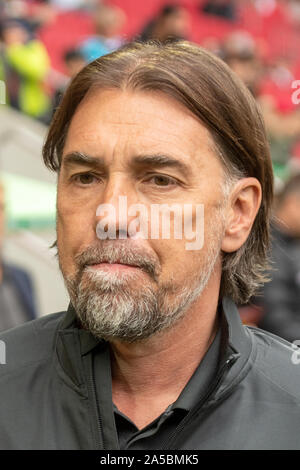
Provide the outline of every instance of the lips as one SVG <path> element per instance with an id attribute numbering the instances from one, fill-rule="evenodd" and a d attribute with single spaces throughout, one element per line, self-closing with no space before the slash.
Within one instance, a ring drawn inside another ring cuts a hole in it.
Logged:
<path id="1" fill-rule="evenodd" d="M 94 263 L 91 263 L 90 266 L 98 266 L 103 264 L 110 265 L 121 265 L 131 267 L 139 268 L 140 266 L 134 264 L 124 263 L 118 260 L 111 262 L 112 261 L 103 260 L 102 261 Z"/>
<path id="2" fill-rule="evenodd" d="M 137 269 L 141 270 L 143 269 L 139 266 L 132 264 L 123 263 L 118 261 L 114 262 L 100 261 L 102 262 L 95 263 L 88 265 L 93 269 L 102 269 L 110 271 L 120 271 L 118 272 L 129 270 Z"/>

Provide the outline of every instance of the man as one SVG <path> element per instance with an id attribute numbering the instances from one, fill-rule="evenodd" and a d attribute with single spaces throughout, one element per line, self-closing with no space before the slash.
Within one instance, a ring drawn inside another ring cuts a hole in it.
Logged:
<path id="1" fill-rule="evenodd" d="M 48 122 L 50 107 L 50 99 L 46 91 L 45 82 L 50 69 L 50 60 L 45 47 L 40 41 L 31 37 L 30 31 L 26 22 L 13 18 L 9 18 L 0 23 L 0 41 L 2 41 L 0 52 L 0 78 L 6 81 L 9 99 L 9 104 L 24 113 L 43 122 Z"/>
<path id="2" fill-rule="evenodd" d="M 2 244 L 4 232 L 5 211 L 4 194 L 4 188 L 0 182 L 0 239 L 1 253 L 0 276 L 0 329 L 1 331 L 9 329 L 19 325 L 27 321 L 32 320 L 37 317 L 33 288 L 31 279 L 28 273 L 19 267 L 9 264 L 3 260 L 3 256 Z"/>
<path id="3" fill-rule="evenodd" d="M 48 167 L 58 171 L 57 220 L 57 242 L 59 261 L 71 301 L 67 312 L 50 315 L 0 337 L 6 346 L 7 365 L 1 367 L 0 390 L 0 440 L 3 449 L 206 449 L 298 448 L 300 370 L 292 361 L 296 354 L 289 343 L 260 331 L 242 326 L 234 302 L 244 303 L 263 280 L 273 179 L 269 152 L 262 119 L 252 96 L 224 63 L 209 53 L 186 42 L 168 43 L 133 43 L 88 65 L 73 79 L 54 118 L 43 150 L 44 160 Z M 168 233 L 167 216 L 170 205 L 170 228 Z M 179 235 L 184 224 L 184 236 Z"/>
<path id="4" fill-rule="evenodd" d="M 93 14 L 93 18 L 95 26 L 95 30 L 96 34 L 84 40 L 79 49 L 85 61 L 90 62 L 101 56 L 113 51 L 120 47 L 124 41 L 120 35 L 119 35 L 122 28 L 126 21 L 126 16 L 123 10 L 115 6 L 103 4 L 100 4 L 95 7 Z"/>
<path id="5" fill-rule="evenodd" d="M 190 33 L 190 18 L 187 9 L 179 5 L 171 4 L 166 4 L 161 9 L 156 16 L 145 25 L 139 36 L 139 40 L 143 41 L 152 40 L 158 40 L 160 41 L 186 39 Z"/>
<path id="6" fill-rule="evenodd" d="M 289 180 L 279 196 L 276 211 L 276 220 L 273 227 L 273 238 L 271 254 L 272 268 L 270 273 L 271 281 L 264 286 L 261 298 L 257 297 L 257 302 L 262 305 L 263 313 L 259 326 L 264 329 L 280 336 L 292 342 L 300 339 L 300 215 L 300 175 L 296 175 Z"/>
<path id="7" fill-rule="evenodd" d="M 86 63 L 82 54 L 78 49 L 70 49 L 65 52 L 64 57 L 64 61 L 65 69 L 67 74 L 62 83 L 56 90 L 54 94 L 53 101 L 53 113 L 59 105 L 63 95 L 68 85 L 70 80 L 86 65 Z"/>
<path id="8" fill-rule="evenodd" d="M 211 15 L 218 17 L 224 20 L 235 21 L 237 16 L 236 7 L 235 2 L 231 0 L 208 0 L 204 2 L 204 5 L 200 4 L 200 11 L 205 13 Z"/>

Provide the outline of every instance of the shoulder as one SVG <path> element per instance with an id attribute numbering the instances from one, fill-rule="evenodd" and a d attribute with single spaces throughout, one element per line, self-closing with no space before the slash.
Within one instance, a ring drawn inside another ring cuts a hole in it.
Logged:
<path id="1" fill-rule="evenodd" d="M 27 277 L 30 277 L 29 273 L 23 268 L 20 267 L 10 263 L 4 263 L 3 266 L 4 270 L 5 270 L 8 272 L 13 273 L 19 275 L 23 275 Z"/>
<path id="2" fill-rule="evenodd" d="M 256 344 L 256 356 L 254 361 L 253 368 L 263 382 L 267 383 L 272 389 L 284 394 L 294 400 L 300 403 L 300 349 L 296 346 L 297 342 L 293 344 L 275 335 L 255 327 L 246 327 Z M 300 337 L 298 343 L 300 346 Z"/>
<path id="3" fill-rule="evenodd" d="M 12 264 L 3 264 L 4 274 L 17 283 L 25 284 L 30 288 L 32 288 L 32 279 L 30 274 L 24 269 L 19 267 Z"/>
<path id="4" fill-rule="evenodd" d="M 59 327 L 60 323 L 66 312 L 60 312 L 58 313 L 50 314 L 28 322 L 20 326 L 0 333 L 0 378 L 14 372 L 27 366 L 46 361 L 53 353 L 55 343 L 56 333 Z"/>

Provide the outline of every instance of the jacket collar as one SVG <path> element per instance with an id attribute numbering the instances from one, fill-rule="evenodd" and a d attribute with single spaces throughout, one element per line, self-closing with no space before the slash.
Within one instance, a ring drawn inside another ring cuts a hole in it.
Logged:
<path id="1" fill-rule="evenodd" d="M 60 329 L 63 330 L 73 326 L 76 327 L 77 323 L 77 318 L 75 310 L 71 303 L 70 302 L 67 311 L 62 319 L 60 323 Z"/>
<path id="2" fill-rule="evenodd" d="M 63 372 L 63 377 L 67 382 L 71 379 L 73 386 L 81 388 L 85 381 L 82 363 L 82 356 L 103 341 L 95 338 L 92 334 L 85 330 L 80 328 L 76 313 L 71 303 L 70 303 L 68 308 L 59 324 L 55 342 L 55 346 L 59 367 L 59 373 Z"/>
<path id="3" fill-rule="evenodd" d="M 228 297 L 224 297 L 222 301 L 222 308 L 224 316 L 225 321 L 228 329 L 228 345 L 231 349 L 233 353 L 237 353 L 244 357 L 249 357 L 252 347 L 252 343 L 250 337 L 247 333 L 245 328 L 242 323 L 239 312 L 234 302 Z"/>

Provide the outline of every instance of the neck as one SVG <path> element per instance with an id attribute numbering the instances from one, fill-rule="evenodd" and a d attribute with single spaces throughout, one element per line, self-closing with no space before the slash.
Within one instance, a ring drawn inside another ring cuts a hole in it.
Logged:
<path id="1" fill-rule="evenodd" d="M 211 289 L 206 288 L 201 297 L 189 310 L 182 319 L 169 330 L 158 334 L 145 341 L 130 344 L 121 342 L 111 342 L 111 357 L 113 392 L 117 395 L 122 394 L 135 395 L 146 394 L 150 396 L 161 393 L 168 393 L 177 397 L 196 369 L 214 339 L 218 326 L 217 308 L 218 302 L 218 289 L 213 297 Z"/>
<path id="2" fill-rule="evenodd" d="M 161 332 L 142 342 L 129 344 L 118 342 L 111 343 L 112 397 L 113 401 L 120 411 L 132 420 L 138 428 L 142 428 L 151 422 L 157 417 L 171 404 L 176 400 L 200 363 L 214 338 L 218 327 L 217 308 L 220 283 L 220 277 L 212 276 L 200 297 L 174 326 L 165 332 Z"/>

